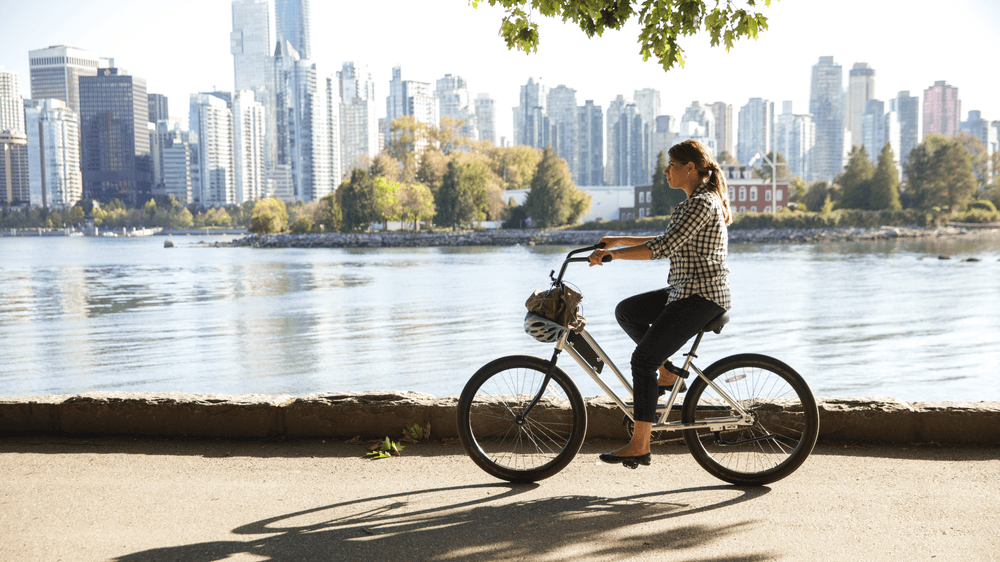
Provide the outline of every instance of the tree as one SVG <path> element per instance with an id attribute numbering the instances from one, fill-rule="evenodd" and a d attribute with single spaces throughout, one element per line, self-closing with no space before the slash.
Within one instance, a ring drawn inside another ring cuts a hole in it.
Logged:
<path id="1" fill-rule="evenodd" d="M 634 15 L 638 15 L 640 53 L 644 61 L 652 57 L 668 72 L 675 64 L 684 66 L 683 50 L 678 43 L 678 38 L 697 34 L 703 29 L 708 32 L 711 45 L 716 47 L 722 42 L 728 52 L 738 38 L 757 38 L 758 32 L 767 29 L 767 18 L 762 14 L 735 7 L 731 0 L 717 3 L 714 9 L 709 10 L 706 0 L 660 0 L 656 2 L 633 0 L 472 0 L 473 8 L 485 1 L 492 6 L 500 5 L 506 12 L 499 32 L 510 49 L 518 49 L 528 53 L 536 51 L 539 40 L 537 24 L 530 20 L 534 12 L 547 17 L 559 17 L 565 22 L 570 21 L 579 26 L 588 37 L 600 36 L 607 30 L 620 30 Z M 752 8 L 756 3 L 751 0 L 745 3 Z M 770 0 L 764 0 L 764 5 L 770 5 Z"/>
<path id="2" fill-rule="evenodd" d="M 668 183 L 665 171 L 667 164 L 667 158 L 664 152 L 660 151 L 657 157 L 656 170 L 653 176 L 652 197 L 651 213 L 655 216 L 662 216 L 671 213 L 672 209 L 686 198 L 683 191 L 671 188 Z"/>
<path id="3" fill-rule="evenodd" d="M 869 208 L 875 210 L 887 209 L 892 210 L 898 210 L 902 208 L 900 201 L 898 171 L 891 145 L 887 142 L 882 148 L 874 174 L 870 181 Z"/>
<path id="4" fill-rule="evenodd" d="M 258 201 L 253 208 L 249 230 L 251 233 L 260 234 L 277 233 L 286 229 L 288 221 L 288 216 L 286 206 L 281 200 L 274 198 L 266 198 Z"/>
<path id="5" fill-rule="evenodd" d="M 966 150 L 969 154 L 972 165 L 973 172 L 977 181 L 977 190 L 981 190 L 985 189 L 990 179 L 990 157 L 980 138 L 968 132 L 957 134 L 953 139 L 959 142 Z"/>
<path id="6" fill-rule="evenodd" d="M 429 148 L 421 154 L 419 166 L 416 173 L 416 177 L 417 181 L 426 185 L 431 189 L 432 193 L 436 196 L 441 187 L 448 165 L 450 158 L 442 152 L 435 149 Z"/>
<path id="7" fill-rule="evenodd" d="M 432 218 L 435 213 L 434 197 L 429 187 L 420 182 L 403 183 L 397 194 L 401 217 L 405 220 L 412 221 L 414 225 L 414 230 L 418 230 L 420 221 Z"/>
<path id="8" fill-rule="evenodd" d="M 789 202 L 802 203 L 806 195 L 807 186 L 804 180 L 800 177 L 797 176 L 792 178 L 789 184 Z"/>
<path id="9" fill-rule="evenodd" d="M 428 126 L 420 122 L 413 115 L 406 115 L 392 121 L 390 125 L 390 137 L 387 141 L 387 151 L 389 155 L 401 164 L 401 181 L 413 181 L 416 175 L 418 167 L 417 148 L 427 143 Z"/>
<path id="10" fill-rule="evenodd" d="M 807 190 L 802 202 L 810 212 L 821 212 L 826 204 L 831 198 L 830 190 L 826 182 L 820 181 L 812 184 Z"/>
<path id="11" fill-rule="evenodd" d="M 923 142 L 911 151 L 909 162 L 906 168 L 908 184 L 905 195 L 909 206 L 925 209 L 966 204 L 972 198 L 977 183 L 969 153 L 959 141 L 939 135 L 929 135 Z"/>
<path id="12" fill-rule="evenodd" d="M 351 172 L 351 176 L 349 180 L 341 184 L 337 191 L 340 198 L 340 205 L 342 216 L 342 229 L 349 231 L 367 227 L 373 222 L 380 220 L 381 216 L 376 206 L 375 182 L 367 170 L 360 168 L 354 168 Z"/>
<path id="13" fill-rule="evenodd" d="M 388 222 L 400 219 L 401 210 L 397 198 L 397 194 L 400 189 L 401 184 L 395 181 L 389 180 L 384 177 L 374 177 L 374 207 L 380 219 L 386 227 Z"/>
<path id="14" fill-rule="evenodd" d="M 340 205 L 338 201 L 337 193 L 332 193 L 323 197 L 319 202 L 317 213 L 317 224 L 322 225 L 323 229 L 328 232 L 333 232 L 341 229 L 342 225 L 342 215 Z"/>
<path id="15" fill-rule="evenodd" d="M 500 186 L 500 179 L 493 172 L 483 155 L 464 153 L 458 153 L 450 160 L 439 191 L 434 201 L 437 210 L 436 223 L 444 225 L 469 225 L 474 222 L 485 220 L 491 217 L 498 218 L 503 208 Z"/>
<path id="16" fill-rule="evenodd" d="M 590 207 L 591 197 L 577 189 L 573 182 L 566 161 L 558 157 L 552 147 L 547 147 L 544 151 L 531 183 L 531 189 L 524 205 L 526 214 L 542 227 L 552 227 L 575 223 Z"/>
<path id="17" fill-rule="evenodd" d="M 519 146 L 499 148 L 491 158 L 491 163 L 495 173 L 503 180 L 504 190 L 529 189 L 537 167 L 542 157 L 542 151 L 529 146 L 519 145 Z"/>
<path id="18" fill-rule="evenodd" d="M 870 183 L 874 173 L 874 168 L 869 159 L 864 145 L 860 147 L 854 146 L 851 151 L 848 164 L 837 180 L 841 187 L 842 193 L 837 208 L 856 209 L 870 209 L 869 201 Z"/>
<path id="19" fill-rule="evenodd" d="M 738 165 L 740 164 L 734 155 L 733 155 L 727 151 L 722 151 L 718 156 L 716 160 L 718 164 L 727 164 Z"/>

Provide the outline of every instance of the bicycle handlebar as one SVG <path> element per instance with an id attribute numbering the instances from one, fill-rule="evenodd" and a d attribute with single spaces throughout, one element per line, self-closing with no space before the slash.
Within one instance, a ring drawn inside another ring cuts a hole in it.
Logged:
<path id="1" fill-rule="evenodd" d="M 569 262 L 589 262 L 589 258 L 579 257 L 581 258 L 574 258 L 573 255 L 585 252 L 591 252 L 597 249 L 603 249 L 606 245 L 602 242 L 588 247 L 580 248 L 570 251 L 564 261 L 558 276 L 552 280 L 557 284 L 561 283 L 564 273 Z M 602 258 L 602 263 L 612 261 L 611 255 L 607 255 Z"/>

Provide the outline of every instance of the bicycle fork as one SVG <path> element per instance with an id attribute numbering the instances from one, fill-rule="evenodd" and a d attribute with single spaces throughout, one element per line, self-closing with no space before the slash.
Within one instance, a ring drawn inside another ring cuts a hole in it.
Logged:
<path id="1" fill-rule="evenodd" d="M 524 409 L 521 413 L 516 416 L 515 421 L 520 427 L 525 424 L 528 415 L 541 398 L 549 384 L 552 376 L 555 370 L 558 356 L 562 350 L 558 347 L 555 348 L 543 381 L 534 397 Z"/>

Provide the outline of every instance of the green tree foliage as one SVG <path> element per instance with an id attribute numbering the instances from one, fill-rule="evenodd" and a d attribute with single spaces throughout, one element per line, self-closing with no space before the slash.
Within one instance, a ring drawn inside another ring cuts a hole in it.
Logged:
<path id="1" fill-rule="evenodd" d="M 682 190 L 672 189 L 669 185 L 665 171 L 667 164 L 667 158 L 664 152 L 660 151 L 657 157 L 656 170 L 653 176 L 651 212 L 653 216 L 660 216 L 670 214 L 674 208 L 687 197 Z"/>
<path id="2" fill-rule="evenodd" d="M 458 153 L 449 162 L 436 199 L 437 214 L 436 223 L 443 225 L 458 225 L 467 226 L 477 221 L 499 218 L 504 206 L 501 195 L 501 182 L 489 165 L 487 158 L 480 154 Z"/>
<path id="3" fill-rule="evenodd" d="M 869 209 L 874 210 L 888 209 L 893 210 L 900 210 L 902 206 L 900 201 L 898 171 L 891 145 L 887 142 L 882 148 L 874 174 L 870 181 L 869 204 Z"/>
<path id="4" fill-rule="evenodd" d="M 266 198 L 257 201 L 253 209 L 250 222 L 249 231 L 256 234 L 265 234 L 282 232 L 286 229 L 288 222 L 288 214 L 285 204 L 281 200 L 274 198 Z"/>
<path id="5" fill-rule="evenodd" d="M 504 190 L 530 189 L 533 177 L 542 158 L 542 151 L 533 147 L 520 145 L 512 147 L 499 148 L 491 153 L 490 160 L 495 173 L 503 180 Z"/>
<path id="6" fill-rule="evenodd" d="M 531 189 L 525 202 L 525 212 L 541 227 L 552 227 L 575 223 L 590 208 L 591 196 L 577 189 L 565 161 L 557 156 L 551 147 L 547 147 L 544 151 L 531 183 Z"/>
<path id="7" fill-rule="evenodd" d="M 806 192 L 801 202 L 805 205 L 808 211 L 817 212 L 821 212 L 826 204 L 831 201 L 831 197 L 830 190 L 827 183 L 820 181 L 812 184 Z"/>
<path id="8" fill-rule="evenodd" d="M 789 202 L 802 203 L 806 195 L 807 185 L 801 177 L 795 176 L 789 183 Z"/>
<path id="9" fill-rule="evenodd" d="M 953 139 L 959 142 L 966 150 L 969 154 L 973 172 L 976 178 L 977 184 L 977 191 L 985 190 L 990 181 L 990 157 L 980 138 L 970 133 L 966 132 L 956 135 Z"/>
<path id="10" fill-rule="evenodd" d="M 428 149 L 423 152 L 420 157 L 419 164 L 416 174 L 416 180 L 430 188 L 432 193 L 436 195 L 440 189 L 450 160 L 448 156 L 436 149 Z"/>
<path id="11" fill-rule="evenodd" d="M 848 163 L 844 171 L 838 176 L 837 181 L 841 187 L 841 197 L 836 207 L 846 209 L 869 209 L 870 185 L 875 170 L 870 161 L 866 150 L 864 146 L 859 147 L 855 146 L 851 151 Z"/>
<path id="12" fill-rule="evenodd" d="M 418 182 L 403 183 L 397 194 L 400 211 L 400 218 L 405 221 L 413 222 L 414 230 L 418 230 L 420 221 L 433 218 L 435 214 L 435 206 L 433 194 L 428 186 Z"/>
<path id="13" fill-rule="evenodd" d="M 968 204 L 975 192 L 977 181 L 973 171 L 972 160 L 967 150 L 959 141 L 938 135 L 929 135 L 923 142 L 911 151 L 907 172 L 908 186 L 906 190 L 907 205 L 923 209 L 930 209 L 934 207 L 949 207 Z"/>
<path id="14" fill-rule="evenodd" d="M 427 143 L 427 137 L 428 127 L 413 116 L 406 115 L 394 120 L 390 123 L 390 137 L 387 141 L 387 151 L 389 156 L 400 163 L 402 181 L 414 181 L 419 165 L 418 148 Z"/>
<path id="15" fill-rule="evenodd" d="M 725 164 L 738 165 L 740 164 L 734 155 L 733 155 L 727 151 L 722 151 L 718 156 L 716 160 L 718 164 Z"/>
<path id="16" fill-rule="evenodd" d="M 317 225 L 322 225 L 323 230 L 329 232 L 334 232 L 340 230 L 342 226 L 342 215 L 339 200 L 339 189 L 338 192 L 329 194 L 323 197 L 318 203 L 317 208 L 316 221 Z"/>
<path id="17" fill-rule="evenodd" d="M 387 226 L 387 222 L 401 219 L 401 208 L 400 203 L 397 198 L 397 194 L 401 187 L 400 183 L 377 175 L 374 179 L 374 200 L 375 209 L 382 223 Z"/>
<path id="18" fill-rule="evenodd" d="M 373 222 L 380 220 L 381 216 L 376 205 L 375 182 L 367 170 L 355 167 L 351 172 L 350 179 L 342 184 L 338 189 L 342 218 L 342 230 L 350 231 L 368 227 Z"/>
<path id="19" fill-rule="evenodd" d="M 502 7 L 506 12 L 499 30 L 509 49 L 518 49 L 529 53 L 536 51 L 539 40 L 537 24 L 531 20 L 535 13 L 548 17 L 559 17 L 565 22 L 573 22 L 589 37 L 600 36 L 607 30 L 620 30 L 633 16 L 637 16 L 639 27 L 639 51 L 644 61 L 654 57 L 666 72 L 676 65 L 684 66 L 683 50 L 677 41 L 681 38 L 706 31 L 712 46 L 724 45 L 727 52 L 739 38 L 757 38 L 759 31 L 767 30 L 767 18 L 759 12 L 747 10 L 739 6 L 755 7 L 761 0 L 751 0 L 737 5 L 731 0 L 719 1 L 711 10 L 706 0 L 567 0 L 470 0 L 474 8 L 483 2 Z M 764 5 L 770 5 L 770 0 L 763 0 Z"/>

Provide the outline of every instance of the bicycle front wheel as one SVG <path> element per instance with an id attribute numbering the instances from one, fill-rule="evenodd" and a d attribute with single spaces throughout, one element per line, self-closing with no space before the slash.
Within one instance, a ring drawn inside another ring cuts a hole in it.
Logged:
<path id="1" fill-rule="evenodd" d="M 692 455 L 703 468 L 721 480 L 738 485 L 758 486 L 774 482 L 788 476 L 802 464 L 814 448 L 819 433 L 819 415 L 815 399 L 805 380 L 789 366 L 780 361 L 763 355 L 742 354 L 725 358 L 713 364 L 704 371 L 705 376 L 753 415 L 754 424 L 724 431 L 684 430 L 684 439 Z M 736 413 L 715 389 L 699 377 L 691 385 L 683 404 L 682 419 L 685 423 L 703 422 L 713 418 L 726 418 Z"/>
<path id="2" fill-rule="evenodd" d="M 550 362 L 530 356 L 511 356 L 498 359 L 484 366 L 470 379 L 462 393 L 458 405 L 458 433 L 465 450 L 479 467 L 495 477 L 512 482 L 534 482 L 551 476 L 566 466 L 579 451 L 586 433 L 587 421 L 584 401 L 576 386 L 562 369 L 554 367 L 551 377 L 539 400 L 526 416 L 524 411 L 542 387 Z"/>

